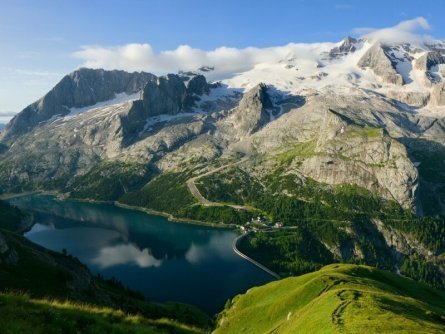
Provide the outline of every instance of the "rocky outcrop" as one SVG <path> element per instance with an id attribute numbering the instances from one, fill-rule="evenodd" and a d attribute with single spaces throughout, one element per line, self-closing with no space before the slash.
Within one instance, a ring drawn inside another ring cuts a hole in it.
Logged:
<path id="1" fill-rule="evenodd" d="M 195 102 L 199 101 L 201 95 L 208 93 L 211 86 L 207 82 L 204 76 L 200 75 L 194 76 L 185 86 L 184 82 L 180 76 L 173 74 L 169 74 L 166 76 L 160 77 L 155 81 L 148 82 L 143 91 L 143 101 L 142 105 L 147 117 L 157 116 L 162 114 L 173 115 L 183 111 L 190 111 L 190 108 L 194 106 Z"/>
<path id="2" fill-rule="evenodd" d="M 170 74 L 166 76 L 160 77 L 155 81 L 150 81 L 144 88 L 142 101 L 134 101 L 128 110 L 120 115 L 122 135 L 124 139 L 124 145 L 128 145 L 145 128 L 148 118 L 161 115 L 176 115 L 182 112 L 190 112 L 195 103 L 200 100 L 201 96 L 208 93 L 211 86 L 202 75 L 196 75 L 188 82 L 186 86 L 180 76 L 174 74 Z"/>
<path id="3" fill-rule="evenodd" d="M 250 171 L 262 177 L 274 171 L 277 157 L 268 158 L 278 153 L 290 151 L 289 166 L 283 173 L 310 177 L 317 181 L 330 184 L 350 183 L 364 187 L 387 198 L 394 199 L 407 208 L 412 207 L 417 193 L 417 171 L 403 147 L 396 138 L 416 137 L 423 134 L 443 139 L 443 121 L 408 112 L 409 108 L 394 100 L 402 101 L 410 106 L 422 106 L 428 97 L 419 92 L 388 93 L 389 97 L 381 93 L 359 87 L 344 87 L 330 86 L 299 95 L 291 95 L 260 83 L 244 93 L 220 84 L 208 84 L 204 76 L 194 73 L 187 76 L 172 74 L 147 81 L 141 99 L 107 106 L 79 114 L 73 118 L 58 118 L 40 125 L 6 143 L 0 158 L 0 191 L 18 191 L 37 188 L 68 189 L 75 178 L 86 173 L 103 161 L 118 161 L 127 163 L 154 164 L 162 172 L 177 168 L 191 168 L 199 161 L 211 161 L 222 155 L 229 155 L 236 152 L 266 157 Z M 442 90 L 438 90 L 434 97 L 435 103 L 441 103 Z M 299 153 L 294 147 L 303 147 L 305 143 L 311 143 Z M 203 107 L 210 102 L 211 108 Z M 294 153 L 301 156 L 291 158 Z M 388 65 L 389 58 L 384 55 Z M 237 94 L 225 94 L 231 91 Z"/>
<path id="4" fill-rule="evenodd" d="M 373 223 L 384 238 L 388 246 L 395 250 L 399 253 L 407 256 L 414 255 L 419 255 L 427 259 L 432 260 L 432 259 L 437 260 L 437 256 L 441 254 L 436 254 L 432 251 L 428 249 L 425 245 L 420 242 L 412 237 L 408 234 L 384 224 L 383 222 L 377 219 L 373 219 Z"/>
<path id="5" fill-rule="evenodd" d="M 96 109 L 91 112 L 82 113 L 74 118 L 59 118 L 50 123 L 43 123 L 30 132 L 17 137 L 4 154 L 7 158 L 0 160 L 0 192 L 8 190 L 19 191 L 30 184 L 37 182 L 51 183 L 63 186 L 72 181 L 75 177 L 86 173 L 99 162 L 106 159 L 129 159 L 147 163 L 155 157 L 159 157 L 184 144 L 203 132 L 205 128 L 205 115 L 187 113 L 185 118 L 173 113 L 185 111 L 191 111 L 186 108 L 187 95 L 199 99 L 198 93 L 206 93 L 210 87 L 202 76 L 197 76 L 189 82 L 188 88 L 174 75 L 170 78 L 162 78 L 155 87 L 150 83 L 147 87 L 153 87 L 154 92 L 151 97 L 158 95 L 157 99 L 152 100 L 153 104 L 144 108 L 144 100 L 136 100 Z M 174 85 L 181 87 L 179 95 L 170 95 L 170 101 L 178 100 L 180 104 L 170 104 L 171 108 L 162 110 L 167 121 L 162 121 L 151 114 L 155 107 L 161 108 L 168 94 L 174 92 Z M 174 122 L 174 116 L 178 116 L 178 121 Z M 146 86 L 145 92 L 150 92 Z M 150 120 L 152 125 L 148 126 Z"/>
<path id="6" fill-rule="evenodd" d="M 313 139 L 299 145 L 306 145 L 302 154 L 296 156 L 286 173 L 306 176 L 323 183 L 334 185 L 341 184 L 355 184 L 375 192 L 388 199 L 394 199 L 407 208 L 414 208 L 418 184 L 418 175 L 417 170 L 409 158 L 405 147 L 396 140 L 390 137 L 384 128 L 369 127 L 360 123 L 350 111 L 345 110 L 344 114 L 328 108 L 314 124 L 304 124 L 303 128 L 307 129 L 318 124 L 318 129 L 312 129 Z M 317 109 L 313 107 L 310 114 L 313 118 L 315 113 L 321 114 Z M 304 117 L 306 111 L 301 110 L 297 113 Z M 283 126 L 281 132 L 286 133 L 287 128 Z M 268 137 L 263 139 L 272 142 L 273 138 Z M 324 103 L 329 105 L 328 100 L 323 99 Z M 292 124 L 288 119 L 286 124 Z M 360 115 L 365 116 L 364 110 Z M 310 145 L 315 145 L 312 149 Z"/>
<path id="7" fill-rule="evenodd" d="M 383 197 L 394 199 L 406 208 L 413 208 L 418 179 L 417 171 L 408 158 L 403 146 L 394 140 L 383 136 L 374 141 L 362 138 L 349 138 L 342 142 L 338 142 L 333 146 L 326 146 L 323 153 L 308 158 L 303 161 L 299 170 L 306 176 L 327 184 L 355 184 L 378 193 Z"/>
<path id="8" fill-rule="evenodd" d="M 414 66 L 417 69 L 425 72 L 431 70 L 432 67 L 437 65 L 444 64 L 445 64 L 445 55 L 442 54 L 436 51 L 429 51 L 431 52 L 427 52 L 423 55 L 416 59 Z"/>
<path id="9" fill-rule="evenodd" d="M 184 101 L 187 95 L 187 90 L 181 78 L 178 75 L 170 74 L 166 76 L 160 77 L 155 81 L 150 82 L 144 87 L 143 96 L 143 108 L 147 116 L 154 116 L 162 114 L 167 114 L 174 115 L 178 113 L 182 110 Z"/>
<path id="10" fill-rule="evenodd" d="M 64 77 L 52 90 L 39 100 L 27 107 L 13 118 L 2 133 L 3 140 L 28 132 L 39 124 L 48 120 L 55 116 L 62 116 L 67 115 L 70 111 L 69 109 L 74 107 L 78 108 L 93 105 L 99 102 L 113 99 L 117 93 L 125 93 L 129 94 L 136 93 L 142 89 L 147 83 L 156 78 L 153 74 L 141 72 L 130 73 L 123 71 L 106 71 L 101 69 L 97 70 L 82 68 Z"/>
<path id="11" fill-rule="evenodd" d="M 445 106 L 445 82 L 443 82 L 437 84 L 433 86 L 431 94 L 430 105 L 433 106 Z"/>
<path id="12" fill-rule="evenodd" d="M 184 105 L 185 109 L 189 109 L 194 106 L 196 102 L 200 100 L 200 96 L 204 94 L 208 94 L 212 85 L 208 84 L 205 77 L 202 75 L 195 75 L 192 79 L 188 81 L 187 86 L 187 95 L 184 101 Z"/>
<path id="13" fill-rule="evenodd" d="M 433 74 L 430 70 L 435 66 L 439 66 L 437 65 L 445 64 L 445 55 L 437 51 L 430 51 L 425 53 L 425 54 L 421 56 L 415 61 L 414 68 L 423 72 L 424 74 L 424 82 L 426 86 L 430 86 L 439 82 L 440 82 L 440 78 Z"/>
<path id="14" fill-rule="evenodd" d="M 268 122 L 270 121 L 270 115 L 265 111 L 269 108 L 272 108 L 272 103 L 267 92 L 267 86 L 263 84 L 259 84 L 244 94 L 237 108 L 235 108 L 227 119 L 220 123 L 221 130 L 228 133 L 235 138 L 242 138 L 252 134 L 258 130 Z"/>
<path id="15" fill-rule="evenodd" d="M 391 60 L 390 56 L 388 56 L 381 44 L 377 42 L 364 54 L 357 64 L 360 68 L 364 69 L 369 68 L 386 83 L 398 85 L 403 85 L 404 81 L 402 75 L 397 72 L 393 63 Z"/>
<path id="16" fill-rule="evenodd" d="M 428 92 L 405 91 L 402 91 L 398 90 L 396 91 L 389 91 L 387 92 L 387 96 L 403 103 L 410 107 L 417 108 L 421 108 L 427 105 L 429 101 L 430 97 L 430 93 Z"/>
<path id="17" fill-rule="evenodd" d="M 332 59 L 340 57 L 356 51 L 356 45 L 358 42 L 358 40 L 348 36 L 346 37 L 345 37 L 340 45 L 331 49 L 329 53 L 329 57 Z"/>

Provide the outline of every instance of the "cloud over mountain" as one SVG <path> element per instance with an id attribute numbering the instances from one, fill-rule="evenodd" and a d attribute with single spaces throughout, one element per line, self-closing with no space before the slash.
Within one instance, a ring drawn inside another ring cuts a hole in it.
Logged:
<path id="1" fill-rule="evenodd" d="M 431 27 L 427 20 L 423 17 L 416 17 L 414 19 L 403 21 L 392 27 L 378 29 L 374 28 L 354 28 L 352 32 L 362 37 L 378 40 L 384 43 L 409 43 L 417 45 L 422 45 L 424 42 L 433 40 L 430 36 L 421 34 L 422 31 L 431 30 Z"/>
<path id="2" fill-rule="evenodd" d="M 191 47 L 187 45 L 180 45 L 174 50 L 162 51 L 156 54 L 149 44 L 129 44 L 111 48 L 97 46 L 85 47 L 80 51 L 76 52 L 74 56 L 84 60 L 83 66 L 92 68 L 119 69 L 130 71 L 147 71 L 157 73 L 177 72 L 179 70 L 195 70 L 203 65 L 215 67 L 215 71 L 208 76 L 220 79 L 238 72 L 245 71 L 260 63 L 279 60 L 287 56 L 297 56 L 301 58 L 313 57 L 308 50 L 311 45 L 290 43 L 284 46 L 265 48 L 246 47 L 242 49 L 223 47 L 208 51 Z"/>
<path id="3" fill-rule="evenodd" d="M 215 71 L 207 75 L 210 80 L 223 79 L 228 76 L 250 69 L 261 63 L 278 61 L 286 58 L 295 57 L 312 61 L 316 61 L 311 51 L 314 48 L 324 45 L 328 48 L 332 47 L 335 43 L 326 43 L 300 44 L 292 43 L 282 46 L 263 48 L 250 47 L 244 48 L 219 47 L 213 50 L 204 50 L 185 45 L 180 45 L 176 49 L 163 51 L 156 53 L 149 43 L 137 44 L 133 43 L 114 47 L 94 46 L 85 46 L 80 50 L 74 53 L 73 56 L 83 60 L 82 66 L 91 68 L 120 69 L 131 71 L 147 71 L 160 74 L 182 70 L 195 70 L 202 66 L 210 66 L 215 67 Z M 392 27 L 379 29 L 371 28 L 357 28 L 353 30 L 353 34 L 363 37 L 380 40 L 385 43 L 398 42 L 408 42 L 416 44 L 420 44 L 432 38 L 419 33 L 432 28 L 424 17 L 418 17 L 410 20 L 403 21 Z"/>

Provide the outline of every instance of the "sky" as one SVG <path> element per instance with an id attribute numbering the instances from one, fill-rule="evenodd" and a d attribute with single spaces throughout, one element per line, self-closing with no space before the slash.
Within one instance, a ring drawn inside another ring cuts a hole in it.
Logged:
<path id="1" fill-rule="evenodd" d="M 337 42 L 347 35 L 356 36 L 374 34 L 384 38 L 396 35 L 409 39 L 418 36 L 430 35 L 437 39 L 445 39 L 445 25 L 442 20 L 445 4 L 442 0 L 375 0 L 371 1 L 353 0 L 211 0 L 38 0 L 12 0 L 0 2 L 0 123 L 8 121 L 13 115 L 45 94 L 65 75 L 82 66 L 126 69 L 131 70 L 146 70 L 159 74 L 178 69 L 193 69 L 212 61 L 221 68 L 228 67 L 233 71 L 268 57 L 273 48 L 293 43 Z"/>

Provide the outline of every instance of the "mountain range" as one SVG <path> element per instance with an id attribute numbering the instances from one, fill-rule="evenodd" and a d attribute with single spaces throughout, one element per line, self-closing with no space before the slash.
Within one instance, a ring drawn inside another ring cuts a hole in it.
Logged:
<path id="1" fill-rule="evenodd" d="M 241 246 L 280 274 L 303 273 L 333 262 L 346 261 L 365 263 L 404 274 L 438 287 L 444 287 L 445 226 L 442 216 L 445 212 L 445 42 L 384 44 L 377 40 L 348 38 L 338 43 L 292 44 L 273 61 L 268 60 L 229 76 L 218 78 L 218 71 L 210 63 L 194 71 L 158 76 L 154 74 L 81 68 L 66 76 L 46 95 L 17 114 L 0 134 L 0 191 L 4 193 L 40 190 L 56 191 L 72 198 L 113 201 L 169 213 L 180 218 L 242 224 L 258 215 L 293 228 L 274 233 L 250 235 Z M 286 234 L 293 240 L 289 247 L 285 247 Z"/>
<path id="2" fill-rule="evenodd" d="M 239 152 L 253 157 L 264 156 L 284 150 L 296 143 L 314 141 L 314 155 L 287 170 L 298 178 L 309 177 L 328 184 L 354 183 L 421 213 L 425 210 L 420 193 L 423 189 L 440 188 L 423 182 L 419 176 L 420 158 L 411 157 L 410 143 L 428 140 L 441 147 L 443 127 L 441 115 L 445 101 L 443 77 L 445 64 L 444 45 L 439 43 L 421 48 L 409 44 L 383 45 L 379 42 L 346 38 L 340 43 L 303 46 L 295 46 L 295 52 L 274 63 L 265 63 L 226 79 L 209 84 L 203 75 L 212 71 L 212 67 L 204 67 L 195 72 L 172 74 L 161 77 L 146 73 L 81 69 L 66 76 L 44 97 L 27 107 L 10 121 L 2 135 L 4 170 L 9 179 L 2 178 L 3 191 L 8 191 L 9 184 L 20 187 L 49 179 L 64 179 L 63 186 L 69 185 L 74 177 L 85 174 L 96 164 L 105 161 L 152 163 L 162 172 L 178 168 L 178 162 L 194 164 L 191 160 L 205 159 L 210 161 Z M 354 135 L 350 128 L 382 128 L 382 133 L 370 141 Z M 41 156 L 33 162 L 44 171 L 36 175 L 20 160 L 30 154 Z M 302 59 L 298 55 L 304 47 L 311 54 Z M 267 173 L 266 166 L 262 165 L 254 173 Z M 439 197 L 437 212 L 443 211 Z"/>

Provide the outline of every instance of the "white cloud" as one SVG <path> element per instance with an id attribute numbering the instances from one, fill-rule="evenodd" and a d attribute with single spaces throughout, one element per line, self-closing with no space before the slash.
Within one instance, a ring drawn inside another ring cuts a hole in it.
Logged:
<path id="1" fill-rule="evenodd" d="M 233 252 L 231 248 L 227 248 L 227 245 L 230 245 L 233 240 L 234 235 L 228 234 L 214 234 L 206 245 L 197 245 L 193 243 L 187 251 L 185 255 L 185 259 L 192 264 L 196 264 L 208 261 L 213 258 L 218 257 L 227 261 L 237 260 L 238 258 L 233 256 Z"/>
<path id="2" fill-rule="evenodd" d="M 83 46 L 81 50 L 73 53 L 74 57 L 83 60 L 83 67 L 111 69 L 120 69 L 130 71 L 146 71 L 158 74 L 175 73 L 181 70 L 195 70 L 202 66 L 213 66 L 216 70 L 207 74 L 208 80 L 220 80 L 250 69 L 261 63 L 268 62 L 277 62 L 282 59 L 295 57 L 302 61 L 316 61 L 318 56 L 314 49 L 329 50 L 335 43 L 301 44 L 290 43 L 283 46 L 264 48 L 249 47 L 240 49 L 223 46 L 212 50 L 204 50 L 185 45 L 180 45 L 176 49 L 157 52 L 148 44 L 136 44 L 135 43 L 113 47 L 95 46 Z M 392 27 L 380 29 L 372 28 L 357 28 L 353 30 L 354 34 L 364 37 L 376 39 L 386 42 L 409 42 L 420 45 L 431 37 L 416 33 L 431 29 L 428 21 L 422 17 L 418 17 L 411 20 L 404 21 Z"/>
<path id="3" fill-rule="evenodd" d="M 424 17 L 419 17 L 409 20 L 403 21 L 396 25 L 395 28 L 398 29 L 410 31 L 420 28 L 427 30 L 428 30 L 432 29 L 428 22 Z"/>
<path id="4" fill-rule="evenodd" d="M 131 44 L 115 47 L 84 46 L 81 51 L 75 52 L 72 56 L 82 59 L 84 67 L 111 69 L 121 69 L 129 71 L 147 71 L 157 74 L 174 73 L 180 70 L 186 71 L 195 70 L 202 66 L 210 66 L 216 69 L 207 75 L 210 80 L 222 79 L 235 73 L 242 72 L 252 68 L 257 64 L 270 61 L 275 62 L 287 57 L 313 58 L 310 48 L 319 44 L 290 44 L 283 46 L 264 48 L 249 47 L 242 49 L 223 47 L 208 51 L 191 47 L 187 45 L 180 45 L 176 49 L 163 51 L 155 54 L 149 44 Z M 326 43 L 332 47 L 334 43 Z"/>
<path id="5" fill-rule="evenodd" d="M 159 260 L 150 254 L 148 249 L 146 248 L 142 250 L 132 244 L 123 244 L 115 246 L 102 248 L 96 258 L 91 261 L 103 269 L 118 265 L 129 264 L 134 264 L 141 268 L 154 267 L 158 267 L 162 264 L 162 260 Z"/>
<path id="6" fill-rule="evenodd" d="M 74 57 L 85 60 L 83 66 L 93 68 L 118 69 L 124 69 L 130 71 L 150 70 L 150 63 L 152 62 L 153 54 L 152 47 L 148 44 L 128 44 L 121 46 L 108 48 L 97 46 L 84 46 L 81 51 L 74 52 Z"/>
<path id="7" fill-rule="evenodd" d="M 366 27 L 355 28 L 352 32 L 362 37 L 380 41 L 383 43 L 410 43 L 421 47 L 424 43 L 433 40 L 430 36 L 419 33 L 431 29 L 431 27 L 427 20 L 423 17 L 418 17 L 410 20 L 403 21 L 392 27 L 378 29 Z"/>

